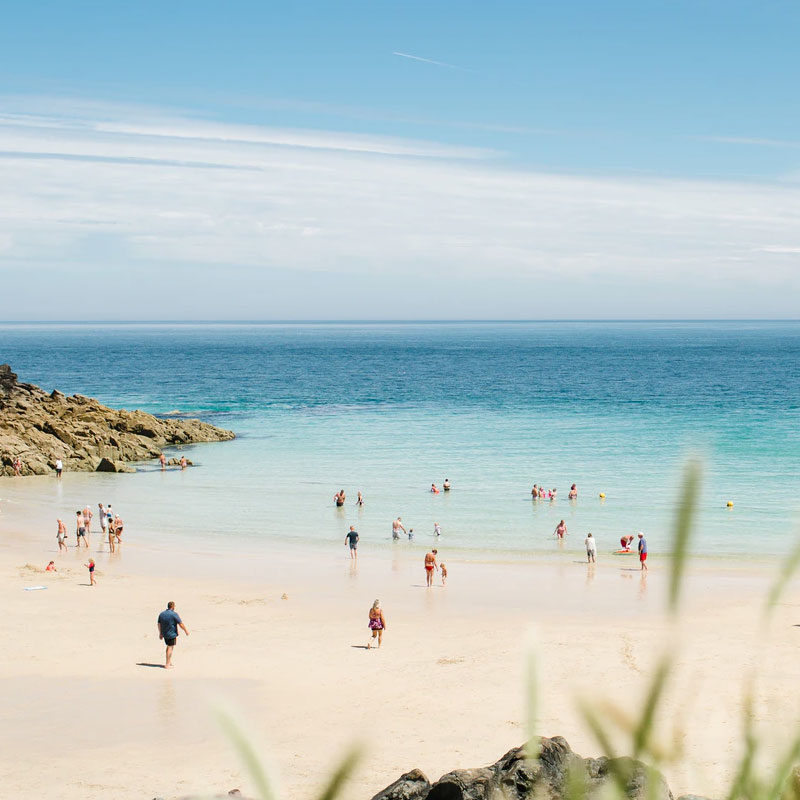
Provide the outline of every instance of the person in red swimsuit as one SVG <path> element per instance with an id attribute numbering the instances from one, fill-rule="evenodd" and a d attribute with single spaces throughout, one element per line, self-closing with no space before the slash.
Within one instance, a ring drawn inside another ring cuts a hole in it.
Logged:
<path id="1" fill-rule="evenodd" d="M 437 549 L 434 549 L 425 555 L 425 559 L 426 583 L 427 587 L 431 587 L 433 584 L 433 578 L 434 570 L 438 571 L 438 567 L 436 557 L 438 553 Z"/>

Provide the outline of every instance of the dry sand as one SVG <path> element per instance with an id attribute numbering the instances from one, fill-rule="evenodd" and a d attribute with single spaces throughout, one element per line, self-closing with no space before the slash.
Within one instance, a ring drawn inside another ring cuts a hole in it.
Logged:
<path id="1" fill-rule="evenodd" d="M 345 796 L 365 800 L 408 769 L 420 766 L 433 780 L 450 769 L 488 764 L 525 739 L 525 653 L 532 640 L 537 654 L 539 705 L 535 730 L 542 735 L 564 735 L 583 756 L 600 753 L 576 709 L 576 698 L 613 702 L 633 715 L 658 657 L 668 649 L 677 661 L 659 728 L 662 742 L 671 746 L 675 727 L 682 755 L 664 770 L 674 793 L 720 794 L 740 751 L 742 700 L 747 676 L 755 675 L 756 718 L 769 743 L 784 743 L 800 709 L 800 690 L 795 669 L 800 613 L 789 600 L 778 606 L 768 630 L 758 621 L 767 577 L 754 570 L 703 567 L 690 576 L 682 626 L 676 632 L 661 612 L 668 568 L 653 555 L 649 576 L 642 580 L 633 561 L 601 554 L 595 570 L 565 553 L 561 563 L 523 566 L 449 563 L 449 586 L 425 590 L 420 550 L 387 557 L 362 544 L 360 564 L 352 569 L 344 546 L 301 558 L 296 554 L 261 554 L 263 580 L 244 580 L 237 568 L 250 557 L 197 558 L 168 551 L 141 551 L 127 542 L 116 559 L 91 549 L 98 562 L 98 586 L 89 588 L 84 551 L 57 556 L 52 545 L 19 540 L 0 526 L 0 590 L 4 654 L 0 662 L 0 703 L 4 719 L 0 743 L 0 781 L 4 796 L 18 798 L 172 798 L 190 793 L 250 788 L 250 782 L 210 714 L 215 703 L 236 709 L 274 767 L 286 799 L 308 798 L 350 743 L 362 742 L 366 755 Z M 173 671 L 162 670 L 163 648 L 156 635 L 156 615 L 173 598 L 191 634 L 178 640 Z M 367 611 L 375 596 L 382 599 L 388 626 L 381 651 L 367 651 Z M 56 576 L 40 571 L 51 557 L 59 567 Z M 36 583 L 49 587 L 42 591 L 23 591 Z"/>

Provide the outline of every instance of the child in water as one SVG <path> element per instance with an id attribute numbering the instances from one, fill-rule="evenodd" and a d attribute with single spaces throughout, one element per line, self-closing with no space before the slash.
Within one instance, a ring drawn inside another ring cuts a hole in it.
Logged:
<path id="1" fill-rule="evenodd" d="M 444 563 L 439 564 L 441 574 L 442 586 L 446 586 L 447 573 L 447 569 Z"/>

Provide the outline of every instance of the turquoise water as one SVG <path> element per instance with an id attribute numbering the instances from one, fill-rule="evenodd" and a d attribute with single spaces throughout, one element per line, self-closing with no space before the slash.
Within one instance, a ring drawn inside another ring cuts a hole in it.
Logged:
<path id="1" fill-rule="evenodd" d="M 666 548 L 683 462 L 692 452 L 704 458 L 705 478 L 695 540 L 698 553 L 736 556 L 786 553 L 795 538 L 800 486 L 800 323 L 576 323 L 309 325 L 8 325 L 0 327 L 0 362 L 8 361 L 23 381 L 97 397 L 108 405 L 194 415 L 237 432 L 237 441 L 189 449 L 200 468 L 163 474 L 147 464 L 134 476 L 67 476 L 61 487 L 47 477 L 0 486 L 2 497 L 31 504 L 42 517 L 56 516 L 89 502 L 110 501 L 124 513 L 129 534 L 143 538 L 190 537 L 214 548 L 312 542 L 340 546 L 348 524 L 356 524 L 366 545 L 392 548 L 390 520 L 399 513 L 420 547 L 431 544 L 434 520 L 442 524 L 442 546 L 468 557 L 536 557 L 558 550 L 551 533 L 562 517 L 571 532 L 565 549 L 577 551 L 591 529 L 603 550 L 615 549 L 620 533 L 645 530 L 653 552 Z M 559 488 L 558 502 L 530 502 L 532 483 Z M 427 489 L 449 476 L 453 492 L 433 497 Z M 341 487 L 349 493 L 345 510 L 334 509 L 331 495 Z M 579 485 L 579 500 L 572 504 L 565 498 L 571 483 Z M 367 498 L 362 510 L 354 506 L 357 489 Z"/>

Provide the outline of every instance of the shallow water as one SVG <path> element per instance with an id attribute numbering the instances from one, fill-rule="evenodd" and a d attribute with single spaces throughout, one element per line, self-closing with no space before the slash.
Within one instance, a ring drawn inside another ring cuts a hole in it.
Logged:
<path id="1" fill-rule="evenodd" d="M 399 513 L 420 547 L 431 544 L 434 520 L 442 524 L 442 547 L 464 558 L 535 558 L 560 552 L 552 531 L 563 517 L 570 532 L 564 551 L 580 551 L 585 532 L 592 530 L 602 551 L 614 550 L 621 532 L 646 531 L 652 553 L 666 550 L 683 463 L 691 452 L 703 456 L 705 476 L 693 547 L 700 554 L 739 557 L 787 553 L 795 537 L 800 483 L 800 323 L 567 323 L 318 325 L 8 325 L 0 327 L 0 356 L 27 382 L 98 397 L 104 403 L 158 413 L 188 413 L 237 431 L 237 441 L 187 448 L 199 468 L 163 473 L 146 464 L 136 476 L 66 475 L 60 486 L 51 478 L 2 480 L 0 492 L 6 519 L 30 519 L 37 529 L 87 503 L 110 502 L 125 516 L 127 533 L 144 541 L 192 540 L 196 545 L 223 550 L 308 542 L 340 547 L 348 525 L 355 524 L 364 540 L 389 549 L 391 519 Z M 529 500 L 533 482 L 559 488 L 557 502 Z M 449 476 L 454 491 L 433 497 L 427 489 Z M 332 493 L 343 486 L 349 495 L 345 509 L 333 508 Z M 572 481 L 580 488 L 577 503 L 565 499 Z M 353 505 L 359 488 L 367 500 L 362 510 Z"/>

